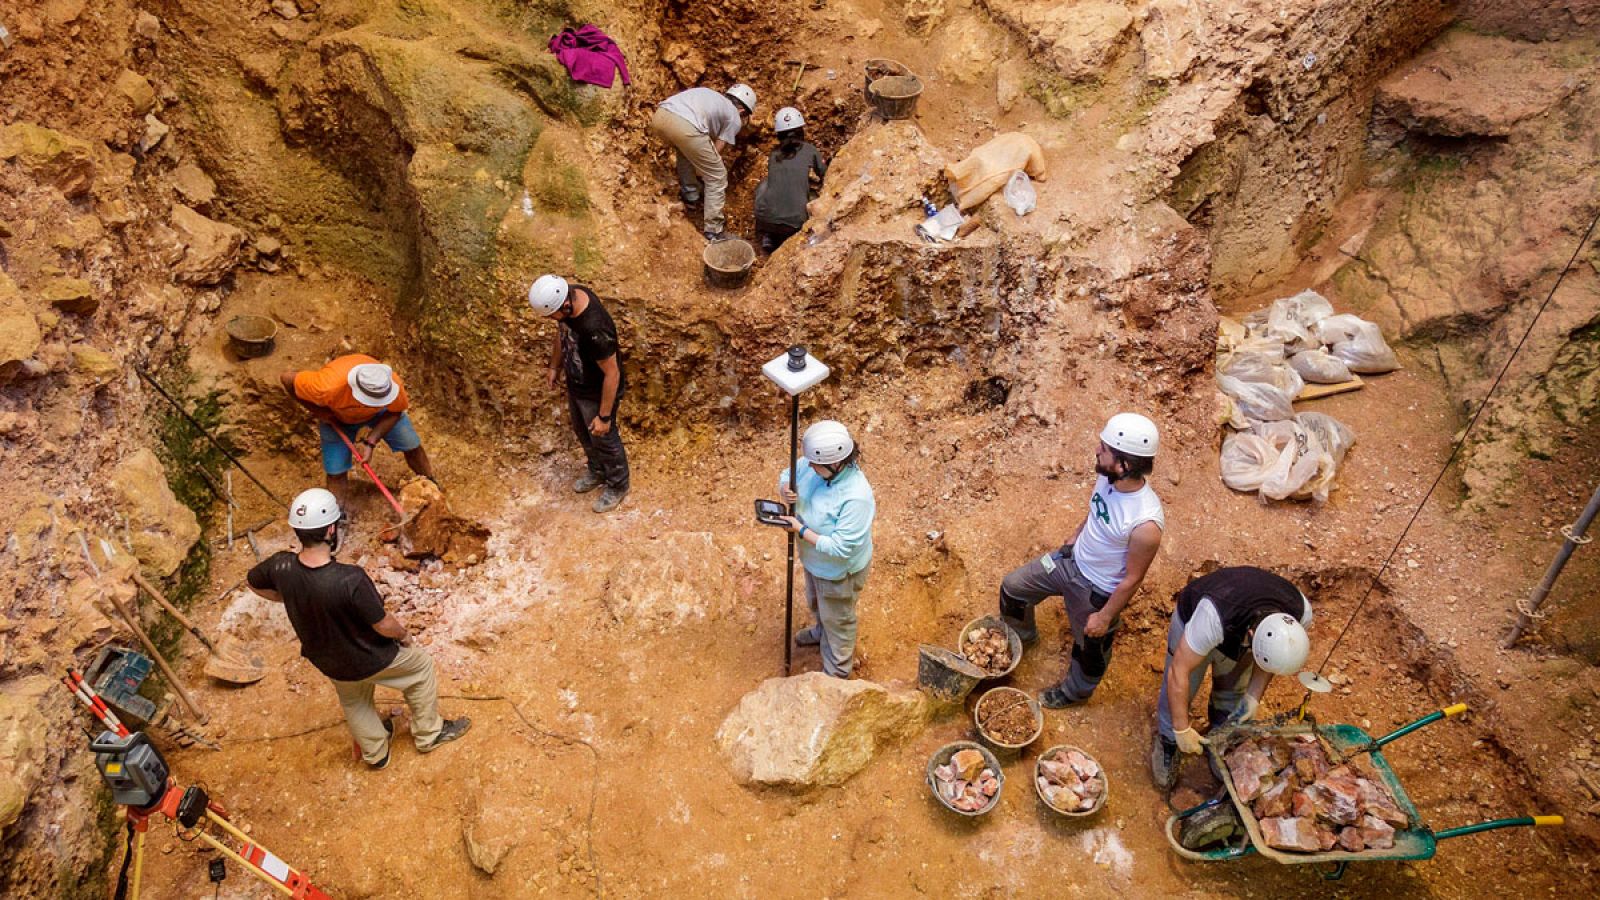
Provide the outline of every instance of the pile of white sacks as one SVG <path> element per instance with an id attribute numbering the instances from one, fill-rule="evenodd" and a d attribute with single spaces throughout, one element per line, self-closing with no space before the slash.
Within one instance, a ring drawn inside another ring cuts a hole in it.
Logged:
<path id="1" fill-rule="evenodd" d="M 1330 301 L 1313 291 L 1304 291 L 1245 317 L 1242 322 L 1221 318 L 1216 368 L 1220 397 L 1219 422 L 1230 428 L 1221 449 L 1221 475 L 1231 489 L 1258 493 L 1265 499 L 1328 499 L 1338 468 L 1355 439 L 1352 429 L 1330 416 L 1313 412 L 1295 414 L 1292 403 L 1307 383 L 1335 384 L 1350 381 L 1354 374 L 1378 374 L 1399 368 L 1398 361 L 1376 325 L 1351 314 L 1335 315 Z"/>

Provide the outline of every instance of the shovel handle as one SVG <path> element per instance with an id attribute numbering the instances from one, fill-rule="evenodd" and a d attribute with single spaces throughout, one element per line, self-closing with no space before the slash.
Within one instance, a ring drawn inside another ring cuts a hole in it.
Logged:
<path id="1" fill-rule="evenodd" d="M 1434 712 L 1379 738 L 1373 740 L 1368 749 L 1375 750 L 1397 739 L 1442 719 L 1459 715 L 1468 710 L 1468 704 L 1458 703 Z"/>
<path id="2" fill-rule="evenodd" d="M 1499 819 L 1443 830 L 1435 833 L 1435 840 L 1441 840 L 1509 827 L 1546 827 L 1564 825 L 1564 817 L 1559 815 L 1536 815 L 1532 816 Z"/>
<path id="3" fill-rule="evenodd" d="M 154 586 L 135 569 L 132 575 L 133 579 L 138 586 L 153 597 L 161 607 L 169 613 L 186 629 L 193 635 L 213 654 L 217 653 L 216 647 L 210 639 Z"/>
<path id="4" fill-rule="evenodd" d="M 405 516 L 404 510 L 377 475 L 366 459 L 361 456 L 354 444 L 338 424 L 331 424 L 332 428 L 350 451 L 355 460 L 359 462 L 365 471 L 397 514 L 402 520 Z"/>

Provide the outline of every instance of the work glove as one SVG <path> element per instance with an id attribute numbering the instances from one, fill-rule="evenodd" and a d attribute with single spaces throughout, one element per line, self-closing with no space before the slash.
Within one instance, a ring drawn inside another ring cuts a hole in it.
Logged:
<path id="1" fill-rule="evenodd" d="M 1237 725 L 1253 718 L 1259 706 L 1259 700 L 1246 693 L 1234 708 L 1225 721 L 1224 725 Z"/>
<path id="2" fill-rule="evenodd" d="M 1191 727 L 1175 732 L 1174 739 L 1180 752 L 1186 754 L 1198 755 L 1202 753 L 1202 747 L 1205 741 L 1193 727 Z"/>

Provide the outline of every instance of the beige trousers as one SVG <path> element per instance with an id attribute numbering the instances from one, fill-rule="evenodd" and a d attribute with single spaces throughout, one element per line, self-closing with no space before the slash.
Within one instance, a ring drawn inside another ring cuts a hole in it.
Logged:
<path id="1" fill-rule="evenodd" d="M 651 121 L 651 132 L 676 149 L 677 172 L 681 189 L 694 187 L 697 174 L 704 183 L 704 227 L 706 231 L 722 231 L 725 225 L 724 206 L 728 180 L 727 171 L 710 137 L 698 131 L 694 125 L 681 117 L 658 107 Z"/>
<path id="2" fill-rule="evenodd" d="M 434 664 L 427 653 L 416 647 L 402 647 L 389 667 L 364 680 L 351 682 L 330 679 L 338 695 L 349 729 L 360 748 L 364 761 L 371 764 L 379 763 L 388 752 L 389 737 L 374 703 L 374 688 L 380 686 L 400 691 L 410 711 L 414 743 L 420 748 L 432 743 L 442 729 L 442 720 L 438 710 L 438 695 Z"/>

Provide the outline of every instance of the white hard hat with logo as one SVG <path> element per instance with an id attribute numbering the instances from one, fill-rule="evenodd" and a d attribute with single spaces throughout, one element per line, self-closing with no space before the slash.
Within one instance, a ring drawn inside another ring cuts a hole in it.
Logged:
<path id="1" fill-rule="evenodd" d="M 755 91 L 747 85 L 740 83 L 734 85 L 724 92 L 736 100 L 750 113 L 754 113 L 757 103 L 757 97 Z"/>
<path id="2" fill-rule="evenodd" d="M 831 420 L 821 420 L 809 426 L 804 434 L 802 441 L 804 455 L 809 461 L 821 465 L 831 465 L 848 458 L 854 449 L 854 443 L 847 429 L 842 423 Z"/>
<path id="3" fill-rule="evenodd" d="M 559 276 L 551 274 L 546 274 L 537 279 L 529 289 L 528 298 L 531 308 L 541 316 L 548 317 L 554 314 L 566 302 L 570 289 L 567 281 Z"/>
<path id="4" fill-rule="evenodd" d="M 288 522 L 293 529 L 304 530 L 313 530 L 323 528 L 336 522 L 340 518 L 341 512 L 336 498 L 329 490 L 322 488 L 313 488 L 302 492 L 295 497 L 289 508 Z"/>
<path id="5" fill-rule="evenodd" d="M 1100 440 L 1112 449 L 1134 456 L 1153 458 L 1156 454 L 1158 446 L 1158 430 L 1154 422 L 1142 415 L 1134 413 L 1119 413 L 1110 418 L 1100 434 Z"/>
<path id="6" fill-rule="evenodd" d="M 1264 669 L 1277 675 L 1292 675 L 1299 671 L 1309 655 L 1309 637 L 1302 624 L 1294 617 L 1285 613 L 1273 613 L 1256 626 L 1252 644 L 1252 650 L 1255 661 Z"/>
<path id="7" fill-rule="evenodd" d="M 793 130 L 805 126 L 805 121 L 800 111 L 792 107 L 784 107 L 776 113 L 773 127 L 775 132 L 781 132 Z"/>

